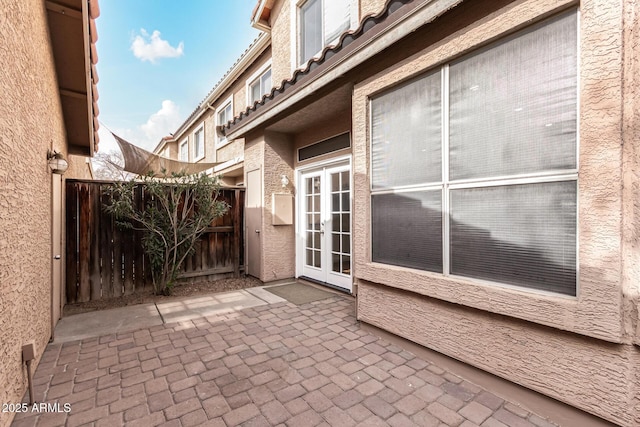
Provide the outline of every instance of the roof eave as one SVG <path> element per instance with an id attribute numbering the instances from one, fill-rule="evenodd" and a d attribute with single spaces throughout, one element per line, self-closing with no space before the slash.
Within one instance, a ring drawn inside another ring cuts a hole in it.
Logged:
<path id="1" fill-rule="evenodd" d="M 60 1 L 46 0 L 45 5 L 47 12 L 52 47 L 67 138 L 68 153 L 91 157 L 98 148 L 99 139 L 97 132 L 99 125 L 97 118 L 99 112 L 97 107 L 98 95 L 97 86 L 98 78 L 95 66 L 98 60 L 95 45 L 97 35 L 95 20 L 100 14 L 97 0 Z M 81 41 L 79 35 L 83 35 Z"/>
<path id="2" fill-rule="evenodd" d="M 251 21 L 251 25 L 255 28 L 262 31 L 269 32 L 271 31 L 271 27 L 269 23 L 270 16 L 274 1 L 272 0 L 259 0 L 254 9 L 252 14 Z"/>
<path id="3" fill-rule="evenodd" d="M 259 127 L 296 104 L 355 68 L 367 60 L 438 17 L 464 0 L 425 0 L 359 46 L 348 55 L 340 54 L 346 33 L 341 36 L 339 44 L 333 48 L 324 50 L 319 59 L 309 62 L 306 68 L 296 70 L 290 80 L 284 81 L 259 103 L 249 108 L 220 130 L 230 140 L 243 137 L 249 132 Z M 322 73 L 318 73 L 315 79 L 298 81 L 295 79 L 308 73 L 312 66 L 316 69 L 325 65 L 326 52 L 330 50 L 334 51 L 330 63 Z M 361 22 L 360 27 L 350 34 L 357 34 L 356 39 L 361 36 L 372 28 L 359 32 L 365 27 L 367 19 L 375 19 L 390 8 L 394 0 L 389 0 L 384 11 L 375 16 L 366 16 Z M 278 93 L 285 95 L 277 100 L 273 97 Z"/>

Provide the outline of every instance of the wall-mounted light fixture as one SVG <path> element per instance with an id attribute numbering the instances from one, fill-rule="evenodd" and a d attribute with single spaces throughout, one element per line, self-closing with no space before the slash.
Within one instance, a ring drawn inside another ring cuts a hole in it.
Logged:
<path id="1" fill-rule="evenodd" d="M 57 152 L 48 150 L 47 155 L 48 164 L 51 170 L 55 174 L 63 174 L 68 168 L 68 163 L 64 157 L 62 153 Z"/>
<path id="2" fill-rule="evenodd" d="M 287 176 L 283 174 L 281 177 L 281 183 L 283 188 L 286 188 L 290 182 Z"/>

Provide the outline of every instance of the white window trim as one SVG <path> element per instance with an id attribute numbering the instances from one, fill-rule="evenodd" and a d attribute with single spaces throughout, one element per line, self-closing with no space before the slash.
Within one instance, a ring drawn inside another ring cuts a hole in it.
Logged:
<path id="1" fill-rule="evenodd" d="M 310 61 L 318 57 L 318 54 L 322 52 L 327 45 L 333 45 L 338 39 L 332 41 L 328 44 L 323 46 L 321 50 L 304 63 L 299 64 L 299 47 L 301 36 L 301 31 L 302 27 L 300 19 L 300 8 L 309 0 L 290 0 L 290 34 L 289 39 L 291 42 L 290 47 L 291 69 L 292 72 L 298 69 L 305 68 Z M 349 30 L 353 30 L 356 29 L 360 21 L 359 10 L 359 0 L 343 0 L 345 1 L 349 1 L 350 7 L 350 23 Z"/>
<path id="2" fill-rule="evenodd" d="M 197 162 L 205 158 L 206 154 L 205 132 L 204 127 L 204 123 L 203 123 L 193 131 L 194 156 L 193 162 Z M 200 130 L 202 133 L 202 154 L 203 155 L 199 156 L 198 155 L 196 144 L 196 135 Z"/>
<path id="3" fill-rule="evenodd" d="M 179 145 L 178 156 L 178 160 L 181 161 L 185 162 L 189 162 L 189 156 L 190 152 L 188 144 L 189 141 L 187 136 Z M 182 147 L 185 145 L 187 145 L 187 157 L 186 159 L 182 158 Z"/>
<path id="4" fill-rule="evenodd" d="M 250 91 L 251 86 L 255 81 L 263 76 L 267 71 L 271 69 L 272 63 L 271 58 L 268 62 L 263 65 L 247 79 L 245 86 L 246 96 L 246 100 L 247 106 L 251 106 L 254 104 L 251 100 L 251 89 Z M 271 86 L 266 93 L 268 93 L 273 87 L 273 73 L 272 71 Z"/>
<path id="5" fill-rule="evenodd" d="M 233 96 L 230 97 L 220 104 L 220 105 L 215 111 L 215 118 L 216 128 L 225 123 L 218 123 L 219 113 L 223 110 L 229 105 L 231 106 L 231 113 L 233 117 Z M 216 149 L 221 148 L 228 144 L 230 141 L 225 137 L 221 137 L 216 131 Z"/>

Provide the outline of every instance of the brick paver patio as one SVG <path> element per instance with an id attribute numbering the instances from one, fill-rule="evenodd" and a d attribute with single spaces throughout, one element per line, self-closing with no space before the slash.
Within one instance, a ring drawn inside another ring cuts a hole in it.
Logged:
<path id="1" fill-rule="evenodd" d="M 354 299 L 347 296 L 337 295 L 329 299 L 300 306 L 284 303 L 255 307 L 226 315 L 158 326 L 133 332 L 48 346 L 34 377 L 36 401 L 72 405 L 69 413 L 30 413 L 17 415 L 12 426 L 177 426 L 346 426 L 533 426 L 544 427 L 553 425 L 538 416 L 415 356 L 411 353 L 361 330 L 354 316 Z"/>

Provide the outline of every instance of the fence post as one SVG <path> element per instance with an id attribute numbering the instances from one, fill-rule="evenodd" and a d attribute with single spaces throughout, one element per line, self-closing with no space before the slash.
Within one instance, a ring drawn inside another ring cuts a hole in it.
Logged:
<path id="1" fill-rule="evenodd" d="M 240 236 L 241 230 L 240 223 L 241 219 L 240 214 L 240 190 L 237 188 L 234 192 L 233 217 L 233 255 L 234 277 L 238 278 L 240 275 L 240 243 L 241 241 Z"/>
<path id="2" fill-rule="evenodd" d="M 65 227 L 66 238 L 65 239 L 65 257 L 66 261 L 65 266 L 66 289 L 65 291 L 67 303 L 74 303 L 77 299 L 78 268 L 77 257 L 77 225 L 78 227 L 77 217 L 78 213 L 77 208 L 77 199 L 78 187 L 72 183 L 67 182 L 65 192 L 66 192 Z"/>

